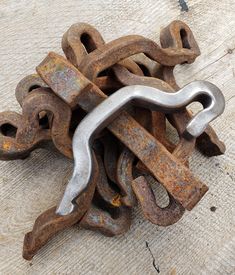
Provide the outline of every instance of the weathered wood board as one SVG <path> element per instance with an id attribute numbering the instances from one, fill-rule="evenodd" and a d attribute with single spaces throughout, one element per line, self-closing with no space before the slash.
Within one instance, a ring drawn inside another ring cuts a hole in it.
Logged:
<path id="1" fill-rule="evenodd" d="M 19 80 L 32 72 L 49 51 L 62 52 L 60 45 L 62 35 L 71 24 L 80 21 L 87 22 L 97 27 L 108 41 L 123 35 L 132 34 L 141 34 L 158 42 L 160 29 L 175 19 L 183 20 L 191 27 L 199 44 L 202 53 L 195 63 L 178 67 L 176 73 L 179 84 L 183 85 L 193 80 L 199 79 L 211 81 L 223 90 L 226 100 L 226 109 L 224 114 L 212 124 L 225 142 L 227 147 L 226 155 L 209 159 L 196 152 L 191 161 L 192 170 L 209 186 L 210 190 L 195 209 L 187 213 L 180 222 L 167 228 L 157 227 L 144 220 L 138 208 L 133 214 L 133 225 L 126 235 L 115 238 L 106 238 L 98 234 L 83 230 L 75 226 L 62 232 L 47 244 L 31 262 L 23 260 L 21 254 L 24 234 L 30 230 L 36 217 L 43 211 L 57 203 L 64 189 L 64 178 L 71 172 L 72 163 L 60 155 L 44 150 L 36 150 L 28 159 L 9 162 L 0 162 L 0 274 L 113 274 L 128 275 L 157 274 L 150 251 L 145 247 L 147 242 L 161 274 L 235 274 L 235 121 L 235 0 L 187 1 L 189 12 L 182 12 L 177 0 L 129 0 L 125 1 L 99 0 L 76 1 L 28 0 L 0 0 L 0 111 L 11 110 L 21 111 L 14 96 L 14 90 Z M 210 210 L 211 206 L 217 207 L 215 213 Z"/>

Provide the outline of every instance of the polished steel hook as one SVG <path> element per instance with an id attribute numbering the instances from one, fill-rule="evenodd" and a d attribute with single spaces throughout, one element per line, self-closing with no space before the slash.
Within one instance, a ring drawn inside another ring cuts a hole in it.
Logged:
<path id="1" fill-rule="evenodd" d="M 129 86 L 120 89 L 101 103 L 88 114 L 77 127 L 73 139 L 74 170 L 71 178 L 67 186 L 62 199 L 56 211 L 57 214 L 62 215 L 70 214 L 76 207 L 76 199 L 87 187 L 92 175 L 92 155 L 90 147 L 95 136 L 120 114 L 126 105 L 132 103 L 139 106 L 166 113 L 175 112 L 193 102 L 198 101 L 203 105 L 204 109 L 198 113 L 190 120 L 185 129 L 184 136 L 189 139 L 201 135 L 210 122 L 224 112 L 225 102 L 222 92 L 213 84 L 205 81 L 194 81 L 181 89 L 175 93 L 167 93 L 155 88 L 137 85 Z"/>

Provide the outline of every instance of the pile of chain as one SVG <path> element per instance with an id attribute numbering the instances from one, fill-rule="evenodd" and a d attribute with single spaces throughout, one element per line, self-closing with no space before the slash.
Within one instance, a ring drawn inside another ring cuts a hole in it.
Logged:
<path id="1" fill-rule="evenodd" d="M 166 226 L 176 223 L 183 215 L 185 210 L 191 210 L 207 191 L 207 187 L 190 172 L 188 160 L 196 145 L 204 155 L 209 157 L 225 153 L 225 147 L 210 125 L 199 138 L 184 139 L 183 132 L 192 115 L 185 108 L 172 114 L 166 114 L 139 107 L 131 106 L 102 131 L 92 146 L 97 161 L 94 168 L 92 181 L 87 189 L 77 199 L 78 208 L 69 215 L 61 216 L 56 214 L 56 207 L 47 210 L 38 217 L 31 232 L 27 233 L 24 240 L 23 257 L 30 260 L 43 245 L 58 232 L 67 227 L 77 224 L 82 228 L 98 231 L 107 236 L 113 236 L 125 233 L 130 228 L 132 209 L 138 202 L 145 218 L 158 226 Z M 28 157 L 31 151 L 38 147 L 52 148 L 52 144 L 66 157 L 73 159 L 72 140 L 75 129 L 85 115 L 106 98 L 120 88 L 130 85 L 142 85 L 154 87 L 166 92 L 173 93 L 179 89 L 172 72 L 177 64 L 192 63 L 201 53 L 189 27 L 181 21 L 174 21 L 161 31 L 160 38 L 161 47 L 153 41 L 138 35 L 130 35 L 105 43 L 100 33 L 92 26 L 82 23 L 72 25 L 62 38 L 62 47 L 66 58 L 54 53 L 49 53 L 45 60 L 36 68 L 38 74 L 29 75 L 18 84 L 16 90 L 16 98 L 22 108 L 22 115 L 15 112 L 4 112 L 0 114 L 0 159 L 5 160 L 22 159 Z M 152 189 L 145 176 L 149 174 L 165 187 L 169 195 L 169 205 L 162 209 L 156 201 Z M 177 131 L 180 140 L 176 145 L 167 139 L 166 124 L 167 119 Z M 183 177 L 189 183 L 186 191 L 184 186 L 175 186 L 175 182 L 181 182 Z"/>

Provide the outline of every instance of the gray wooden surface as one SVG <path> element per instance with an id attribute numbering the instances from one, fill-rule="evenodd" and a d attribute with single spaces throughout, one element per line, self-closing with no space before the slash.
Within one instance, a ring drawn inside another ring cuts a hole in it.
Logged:
<path id="1" fill-rule="evenodd" d="M 128 34 L 141 34 L 159 42 L 159 30 L 175 19 L 183 20 L 191 27 L 199 44 L 202 54 L 194 64 L 180 66 L 176 71 L 177 80 L 181 86 L 195 79 L 209 80 L 220 87 L 224 93 L 226 100 L 226 112 L 213 125 L 227 145 L 226 155 L 209 159 L 196 152 L 193 156 L 191 163 L 192 170 L 210 187 L 209 191 L 196 208 L 184 215 L 183 219 L 173 226 L 165 228 L 155 226 L 144 220 L 138 208 L 133 212 L 133 225 L 126 235 L 115 238 L 106 238 L 98 234 L 80 229 L 77 225 L 60 233 L 44 247 L 31 262 L 23 261 L 21 254 L 24 234 L 30 230 L 36 217 L 43 211 L 57 203 L 64 189 L 64 180 L 72 170 L 72 163 L 57 153 L 53 153 L 45 150 L 36 150 L 29 159 L 0 163 L 0 274 L 132 274 L 157 274 L 152 263 L 153 259 L 146 245 L 146 240 L 161 274 L 235 274 L 235 189 L 234 185 L 235 173 L 235 56 L 235 0 L 202 0 L 188 1 L 189 12 L 182 12 L 177 0 L 129 0 L 125 1 L 99 0 L 76 1 L 72 0 L 30 0 L 0 0 L 0 111 L 9 110 L 21 111 L 14 96 L 14 90 L 19 80 L 34 71 L 36 65 L 44 58 L 48 51 L 62 52 L 60 46 L 61 36 L 71 24 L 80 21 L 91 23 L 101 31 L 106 41 Z M 211 206 L 217 207 L 215 213 L 210 210 Z"/>

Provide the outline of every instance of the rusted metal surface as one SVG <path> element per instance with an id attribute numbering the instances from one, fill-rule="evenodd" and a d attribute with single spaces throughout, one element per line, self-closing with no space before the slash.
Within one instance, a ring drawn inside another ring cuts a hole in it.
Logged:
<path id="1" fill-rule="evenodd" d="M 199 150 L 205 155 L 209 157 L 224 154 L 226 148 L 223 142 L 219 140 L 219 139 L 216 133 L 210 125 L 205 129 L 205 130 L 203 134 L 198 137 L 196 143 Z M 173 71 L 174 67 L 163 67 L 161 68 L 162 72 L 162 76 L 164 80 L 165 81 L 171 86 L 175 89 L 175 91 L 179 90 L 179 86 L 178 86 L 174 77 Z M 192 115 L 189 111 L 185 110 L 184 110 L 179 114 L 174 114 L 170 119 L 173 124 L 180 132 L 182 128 L 179 122 L 179 120 L 185 121 L 183 122 L 186 123 L 190 120 Z M 178 118 L 180 115 L 180 119 Z"/>
<path id="2" fill-rule="evenodd" d="M 205 81 L 196 81 L 187 85 L 176 93 L 170 94 L 151 87 L 137 85 L 125 87 L 119 90 L 97 106 L 90 114 L 86 116 L 76 129 L 73 139 L 73 150 L 75 162 L 74 173 L 67 186 L 63 197 L 57 211 L 62 215 L 65 215 L 73 210 L 75 206 L 73 203 L 76 197 L 85 189 L 90 179 L 92 167 L 90 147 L 94 140 L 96 134 L 103 130 L 113 120 L 116 124 L 119 117 L 121 117 L 120 113 L 130 103 L 142 106 L 146 106 L 154 110 L 159 110 L 167 112 L 172 112 L 185 106 L 196 100 L 202 103 L 204 107 L 203 111 L 198 112 L 186 126 L 183 136 L 189 139 L 199 136 L 211 121 L 221 114 L 224 110 L 225 102 L 224 98 L 220 90 L 214 85 Z M 204 186 L 194 177 L 187 178 L 190 174 L 181 168 L 181 173 L 182 179 L 178 178 L 174 181 L 170 183 L 168 181 L 164 182 L 164 176 L 162 183 L 175 199 L 187 208 L 188 201 L 195 201 L 194 194 L 197 198 L 196 194 L 200 189 L 199 185 Z M 151 155 L 151 147 L 147 148 L 143 146 L 141 155 L 135 152 L 142 161 L 149 167 L 149 161 L 145 154 Z M 173 189 L 180 189 L 183 187 L 188 193 L 183 195 L 178 193 Z M 194 191 L 191 190 L 191 186 L 190 180 L 194 181 Z M 129 134 L 125 136 L 131 139 L 133 136 Z M 132 145 L 129 144 L 128 148 L 137 148 Z M 166 160 L 170 158 L 170 152 L 169 155 L 164 157 Z M 155 171 L 156 178 L 160 178 Z M 126 144 L 126 139 L 122 141 Z M 146 141 L 142 139 L 142 144 Z M 164 150 L 161 154 L 164 155 Z M 79 178 L 79 185 L 77 180 Z"/>
<path id="3" fill-rule="evenodd" d="M 59 98 L 52 93 L 49 88 L 37 88 L 26 97 L 22 104 L 22 115 L 12 112 L 4 112 L 0 114 L 0 127 L 6 131 L 0 131 L 0 159 L 7 160 L 21 158 L 26 156 L 34 149 L 47 141 L 52 140 L 57 149 L 71 159 L 73 155 L 71 145 L 72 141 L 69 135 L 69 128 L 71 116 L 71 110 L 67 104 L 66 104 Z M 40 119 L 40 115 L 43 111 L 45 115 L 45 110 L 53 116 L 53 121 L 50 129 L 45 126 Z M 15 135 L 11 137 L 11 132 L 7 132 L 7 128 L 11 129 L 13 126 L 15 130 Z"/>
<path id="4" fill-rule="evenodd" d="M 190 28 L 184 22 L 177 20 L 176 20 L 172 22 L 167 26 L 161 30 L 160 36 L 160 40 L 162 48 L 166 49 L 169 48 L 177 48 L 179 51 L 184 50 L 184 51 L 188 49 L 189 50 L 193 52 L 195 56 L 199 56 L 200 54 L 200 50 L 192 32 Z M 173 65 L 165 64 L 161 65 L 171 66 Z M 194 60 L 195 59 L 190 60 L 193 62 Z M 179 64 L 183 62 L 180 62 L 176 64 Z M 188 63 L 190 62 L 189 60 Z"/>
<path id="5" fill-rule="evenodd" d="M 114 72 L 116 77 L 119 81 L 121 83 L 126 86 L 133 85 L 144 85 L 152 87 L 163 90 L 164 91 L 172 91 L 172 88 L 165 82 L 160 79 L 153 77 L 139 76 L 134 74 L 130 72 L 125 68 L 122 67 L 118 65 L 116 65 L 113 69 Z M 152 132 L 153 136 L 157 138 L 171 153 L 174 148 L 174 145 L 166 139 L 166 127 L 165 114 L 161 112 L 152 111 L 150 114 L 147 114 L 147 117 L 149 117 L 151 121 L 151 127 L 150 132 Z M 140 117 L 146 117 L 146 114 L 145 116 L 141 115 Z M 184 126 L 185 127 L 186 123 Z"/>
<path id="6" fill-rule="evenodd" d="M 47 243 L 50 238 L 51 238 L 60 231 L 80 221 L 90 206 L 94 193 L 99 174 L 98 165 L 96 161 L 95 157 L 93 157 L 94 163 L 94 167 L 93 172 L 92 179 L 87 190 L 81 194 L 77 200 L 79 206 L 73 214 L 66 216 L 57 215 L 55 211 L 56 207 L 53 207 L 44 212 L 37 218 L 33 227 L 32 231 L 26 234 L 24 240 L 23 253 L 23 257 L 27 260 L 33 259 L 32 258 L 42 246 Z"/>
<path id="7" fill-rule="evenodd" d="M 142 210 L 146 219 L 147 219 L 153 223 L 160 226 L 166 226 L 171 225 L 177 222 L 182 216 L 185 210 L 180 204 L 176 202 L 172 196 L 169 196 L 169 203 L 167 207 L 163 208 L 160 207 L 156 204 L 155 197 L 151 188 L 145 177 L 141 176 L 136 178 L 136 179 L 132 181 L 132 186 L 135 193 L 141 205 Z"/>
<path id="8" fill-rule="evenodd" d="M 77 202 L 79 206 L 73 214 L 65 216 L 57 215 L 55 211 L 57 207 L 53 207 L 42 213 L 36 220 L 32 230 L 25 235 L 23 250 L 23 256 L 26 260 L 30 260 L 45 243 L 60 231 L 75 224 L 77 224 L 83 228 L 98 231 L 107 236 L 113 236 L 125 233 L 129 229 L 131 222 L 131 209 L 120 205 L 117 199 L 116 203 L 110 198 L 115 198 L 115 194 L 110 192 L 110 187 L 108 187 L 107 182 L 104 186 L 104 168 L 102 165 L 101 159 L 97 157 L 98 162 L 96 162 L 96 158 L 94 158 L 94 167 L 92 179 L 88 188 L 88 189 L 77 198 Z M 97 204 L 95 196 L 94 198 L 95 187 L 101 197 L 101 200 L 107 200 L 115 209 L 108 207 L 104 211 L 104 205 L 101 209 Z M 94 202 L 91 204 L 92 199 Z M 110 200 L 107 199 L 109 196 Z"/>
<path id="9" fill-rule="evenodd" d="M 112 78 L 108 76 L 103 76 L 96 78 L 94 82 L 96 86 L 98 86 L 104 93 L 108 95 L 123 87 L 123 85 L 114 78 Z"/>
<path id="10" fill-rule="evenodd" d="M 111 214 L 107 211 L 102 210 L 100 209 L 96 206 L 92 205 L 80 222 L 79 225 L 83 228 L 99 232 L 106 236 L 111 237 L 118 235 L 123 234 L 129 230 L 131 223 L 131 209 L 123 206 L 116 209 L 113 210 L 115 210 L 113 214 Z"/>
<path id="11" fill-rule="evenodd" d="M 31 74 L 23 78 L 18 84 L 15 91 L 15 95 L 17 100 L 21 107 L 22 107 L 24 99 L 27 97 L 30 92 L 38 88 L 43 87 L 47 87 L 47 86 L 43 80 L 41 79 L 39 75 L 35 74 Z"/>
<path id="12" fill-rule="evenodd" d="M 161 31 L 160 36 L 160 40 L 162 48 L 168 48 L 169 46 L 181 48 L 189 48 L 200 54 L 200 51 L 197 44 L 192 32 L 188 26 L 180 21 L 175 21 Z M 212 127 L 209 125 L 202 135 L 197 138 L 197 146 L 202 153 L 209 157 L 223 154 L 226 148 L 223 142 L 219 140 L 219 139 Z M 175 91 L 179 90 L 179 86 L 177 84 L 173 73 L 174 67 L 170 66 L 163 66 L 162 70 L 162 74 L 163 80 L 170 84 L 175 90 Z M 180 116 L 182 120 L 189 121 L 191 117 L 190 113 L 184 110 Z M 176 123 L 176 127 L 180 128 Z"/>
<path id="13" fill-rule="evenodd" d="M 161 111 L 149 110 L 149 106 L 129 106 L 118 116 L 107 121 L 107 129 L 97 133 L 92 152 L 91 178 L 86 189 L 77 197 L 73 214 L 62 216 L 56 214 L 56 207 L 47 210 L 38 217 L 31 232 L 26 234 L 24 242 L 23 257 L 30 260 L 44 244 L 58 232 L 77 223 L 82 228 L 97 231 L 107 236 L 113 236 L 125 233 L 130 228 L 132 208 L 139 202 L 144 216 L 155 225 L 167 226 L 177 222 L 186 210 L 191 210 L 207 191 L 207 187 L 193 175 L 188 166 L 188 159 L 196 145 L 207 157 L 224 153 L 225 147 L 210 126 L 196 139 L 193 134 L 198 129 L 193 129 L 190 135 L 186 136 L 187 126 L 192 119 L 192 115 L 186 108 L 166 114 Z M 139 35 L 131 35 L 106 43 L 100 33 L 91 25 L 84 23 L 73 24 L 64 35 L 62 41 L 62 46 L 66 59 L 54 53 L 50 53 L 37 68 L 37 74 L 28 75 L 18 83 L 15 93 L 16 98 L 22 108 L 22 114 L 11 112 L 0 113 L 0 159 L 6 160 L 29 157 L 31 151 L 39 147 L 52 149 L 51 144 L 64 155 L 69 158 L 73 158 L 72 137 L 84 118 L 110 96 L 123 87 L 133 85 L 143 85 L 173 94 L 179 90 L 173 71 L 176 64 L 191 63 L 201 54 L 192 32 L 186 24 L 180 21 L 174 21 L 161 31 L 160 38 L 161 46 L 151 40 Z M 144 175 L 151 175 L 165 187 L 169 196 L 169 205 L 162 209 L 156 200 L 151 187 Z M 180 141 L 175 145 L 166 138 L 166 119 L 176 128 Z M 81 131 L 80 136 L 85 135 L 87 131 Z M 82 176 L 77 179 L 81 182 Z"/>
<path id="14" fill-rule="evenodd" d="M 121 200 L 123 204 L 129 207 L 132 207 L 136 205 L 136 200 L 135 196 L 131 187 L 131 183 L 133 179 L 133 165 L 135 158 L 135 156 L 129 149 L 125 148 L 120 155 L 118 160 L 117 167 L 117 183 L 121 191 L 122 196 Z"/>
<path id="15" fill-rule="evenodd" d="M 108 126 L 108 129 L 132 151 L 149 169 L 154 175 L 166 188 L 186 209 L 191 210 L 201 198 L 207 189 L 199 180 L 194 177 L 190 171 L 179 163 L 165 148 L 162 144 L 155 139 L 142 127 L 132 118 L 127 113 L 123 113 Z M 44 81 L 51 87 L 54 92 L 73 107 L 75 102 L 82 108 L 87 111 L 89 111 L 94 108 L 94 103 L 100 103 L 106 96 L 93 84 L 89 83 L 86 87 L 77 85 L 78 81 L 75 76 L 81 77 L 81 73 L 62 57 L 51 52 L 37 68 L 37 71 Z M 177 183 L 188 182 L 188 189 Z M 146 148 L 151 148 L 151 151 L 147 152 Z M 88 83 L 85 79 L 82 83 Z M 64 81 L 68 79 L 69 77 L 69 81 Z M 66 96 L 66 90 L 68 94 Z M 179 173 L 181 170 L 181 176 Z"/>
<path id="16" fill-rule="evenodd" d="M 18 84 L 15 90 L 15 96 L 17 100 L 21 107 L 22 107 L 24 99 L 33 91 L 37 90 L 39 88 L 44 87 L 46 88 L 47 86 L 43 80 L 41 79 L 39 75 L 35 74 L 31 74 L 23 78 Z M 51 127 L 52 123 L 53 115 L 49 112 L 42 111 L 41 113 L 40 111 L 39 118 L 42 120 L 48 120 L 47 122 L 49 127 Z"/>
<path id="17" fill-rule="evenodd" d="M 169 203 L 166 207 L 162 208 L 156 203 L 155 197 L 150 185 L 146 179 L 142 176 L 141 176 L 132 181 L 132 187 L 135 194 L 141 206 L 144 216 L 151 222 L 158 225 L 163 226 L 167 226 L 177 222 L 183 215 L 185 210 L 169 193 Z M 188 159 L 194 150 L 195 144 L 196 139 L 187 140 L 182 137 L 174 150 L 173 155 L 180 161 L 188 167 Z"/>
<path id="18" fill-rule="evenodd" d="M 152 59 L 158 62 L 163 65 L 169 66 L 173 66 L 180 63 L 186 62 L 190 63 L 194 61 L 197 56 L 194 52 L 189 49 L 182 49 L 178 50 L 173 48 L 163 49 L 153 41 L 148 39 L 141 36 L 134 35 L 130 36 L 122 37 L 99 47 L 98 49 L 92 52 L 84 58 L 80 65 L 80 69 L 88 79 L 92 80 L 97 77 L 98 73 L 108 68 L 122 60 L 132 55 L 139 53 L 144 53 Z"/>
<path id="19" fill-rule="evenodd" d="M 151 188 L 145 178 L 142 176 L 134 180 L 133 178 L 128 181 L 132 184 L 131 193 L 131 198 L 135 197 L 132 190 L 132 187 L 140 203 L 143 212 L 146 218 L 150 220 L 154 224 L 165 226 L 170 225 L 178 221 L 182 216 L 184 212 L 184 208 L 171 196 L 169 196 L 169 205 L 163 209 L 156 204 L 155 198 Z M 171 152 L 176 149 L 177 154 L 181 154 L 185 157 L 189 157 L 194 147 L 195 141 L 188 143 L 192 146 L 184 148 L 183 144 L 187 142 L 183 137 L 176 148 L 174 144 L 167 140 L 166 135 L 166 129 L 165 114 L 158 112 L 152 112 L 151 119 L 152 117 L 152 131 L 154 136 Z M 146 77 L 134 75 L 124 68 L 120 66 L 116 65 L 113 69 L 119 81 L 126 86 L 136 84 L 143 85 L 147 85 L 153 87 L 160 88 L 172 92 L 172 88 L 164 82 L 159 79 L 151 77 Z M 144 58 L 146 68 L 148 65 L 146 58 Z M 180 161 L 183 157 L 179 155 L 178 158 Z M 186 123 L 181 127 L 185 127 Z M 145 172 L 149 172 L 146 169 Z"/>
<path id="20" fill-rule="evenodd" d="M 145 54 L 141 53 L 139 54 L 138 54 L 131 56 L 131 59 L 140 67 L 143 72 L 144 77 L 145 76 L 158 77 L 158 73 L 160 68 L 161 68 L 161 65 L 155 61 L 146 56 Z"/>
<path id="21" fill-rule="evenodd" d="M 99 173 L 100 171 L 99 179 L 97 182 L 96 190 L 99 195 L 105 203 L 112 207 L 117 207 L 121 206 L 121 200 L 120 202 L 121 196 L 121 195 L 112 188 L 108 179 L 106 173 L 103 161 L 101 157 L 102 156 L 97 155 L 96 157 L 99 165 Z"/>
<path id="22" fill-rule="evenodd" d="M 100 33 L 92 26 L 86 23 L 76 23 L 71 26 L 63 36 L 62 41 L 62 48 L 65 54 L 67 59 L 75 66 L 78 67 L 80 64 L 83 58 L 89 53 L 93 51 L 103 44 L 105 44 L 105 42 Z"/>
<path id="23" fill-rule="evenodd" d="M 106 173 L 108 177 L 112 182 L 116 182 L 116 170 L 119 153 L 119 146 L 118 141 L 114 136 L 109 133 L 100 138 L 104 148 L 104 164 Z"/>
<path id="24" fill-rule="evenodd" d="M 92 26 L 88 24 L 84 23 L 76 23 L 78 24 L 73 24 L 63 36 L 62 41 L 62 48 L 68 60 L 77 68 L 81 69 L 81 62 L 92 52 L 98 48 L 105 44 L 105 42 L 101 34 Z M 120 59 L 118 63 L 128 69 L 135 74 L 142 75 L 142 71 L 139 67 L 135 62 L 128 58 L 126 59 Z M 97 77 L 96 82 L 100 88 L 104 88 L 105 91 L 113 82 L 112 86 L 116 82 L 112 79 L 111 79 L 109 75 L 106 75 L 105 78 L 101 77 Z M 98 73 L 105 73 L 102 68 Z"/>

